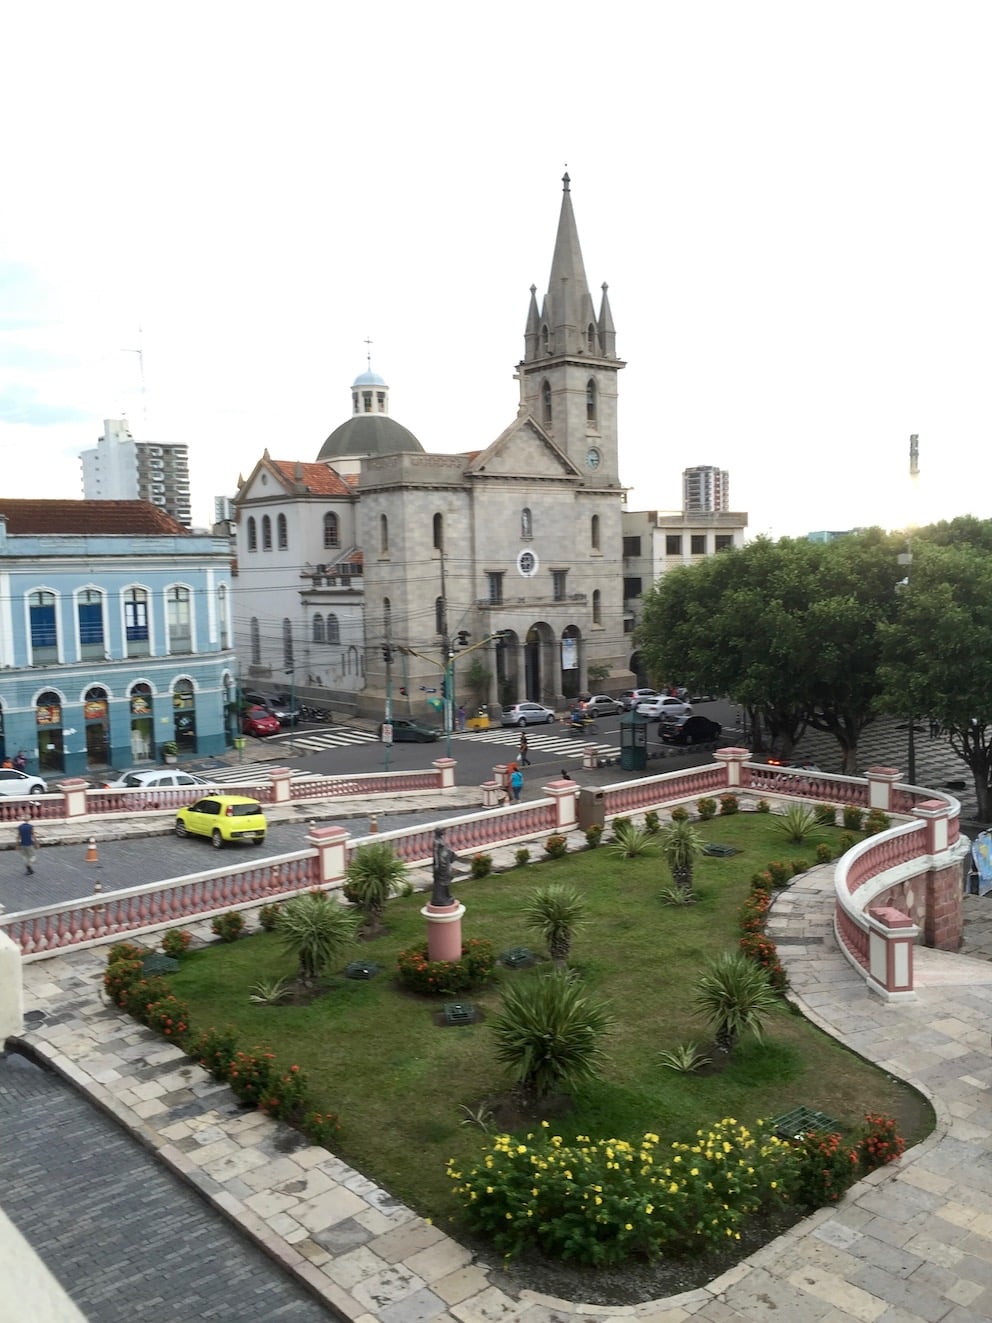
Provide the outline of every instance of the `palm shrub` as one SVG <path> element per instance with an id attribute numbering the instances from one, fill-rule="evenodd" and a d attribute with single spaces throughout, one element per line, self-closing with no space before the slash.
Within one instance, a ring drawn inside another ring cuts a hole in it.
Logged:
<path id="1" fill-rule="evenodd" d="M 836 821 L 836 814 L 837 810 L 835 805 L 827 802 L 817 803 L 814 811 L 818 825 L 829 826 L 835 825 Z"/>
<path id="2" fill-rule="evenodd" d="M 790 842 L 800 843 L 806 838 L 817 823 L 817 813 L 808 806 L 796 804 L 791 806 L 781 818 L 776 821 L 775 826 Z"/>
<path id="3" fill-rule="evenodd" d="M 348 896 L 363 914 L 366 933 L 375 934 L 381 930 L 383 912 L 389 898 L 400 891 L 405 880 L 406 866 L 395 854 L 388 842 L 373 842 L 359 847 L 352 855 L 346 871 L 346 884 Z"/>
<path id="4" fill-rule="evenodd" d="M 622 858 L 632 858 L 654 853 L 655 835 L 648 830 L 636 827 L 630 820 L 625 820 L 618 825 L 614 824 L 613 838 L 609 846 L 610 852 Z"/>
<path id="5" fill-rule="evenodd" d="M 564 975 L 557 973 L 510 985 L 505 989 L 501 1008 L 489 1023 L 496 1039 L 496 1058 L 508 1068 L 518 1090 L 527 1100 L 541 1100 L 564 1086 L 574 1087 L 596 1077 L 605 1058 L 600 1041 L 612 1022 L 605 1003 L 592 998 L 579 983 Z"/>
<path id="6" fill-rule="evenodd" d="M 307 894 L 296 897 L 281 908 L 277 928 L 284 947 L 298 960 L 298 980 L 305 986 L 312 986 L 328 966 L 337 959 L 347 946 L 355 941 L 355 923 L 353 915 L 346 908 L 323 897 Z"/>
<path id="7" fill-rule="evenodd" d="M 659 834 L 659 839 L 663 856 L 676 888 L 685 893 L 691 893 L 693 889 L 693 875 L 694 865 L 702 852 L 702 841 L 698 832 L 688 820 L 671 821 Z"/>
<path id="8" fill-rule="evenodd" d="M 693 1004 L 706 1018 L 714 1030 L 717 1048 L 728 1055 L 742 1034 L 748 1032 L 762 1042 L 762 1020 L 779 1002 L 766 973 L 760 966 L 739 951 L 727 951 L 710 963 L 696 985 Z"/>
<path id="9" fill-rule="evenodd" d="M 575 889 L 562 884 L 552 884 L 536 890 L 529 899 L 524 912 L 527 926 L 541 934 L 547 946 L 549 954 L 557 970 L 565 971 L 573 936 L 583 925 L 585 918 L 585 901 Z"/>

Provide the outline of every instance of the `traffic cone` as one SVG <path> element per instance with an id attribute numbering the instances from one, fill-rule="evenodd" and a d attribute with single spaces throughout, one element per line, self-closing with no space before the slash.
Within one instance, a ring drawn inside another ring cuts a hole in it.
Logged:
<path id="1" fill-rule="evenodd" d="M 89 839 L 85 858 L 85 862 L 90 863 L 99 863 L 99 857 L 95 839 L 92 835 Z"/>
<path id="2" fill-rule="evenodd" d="M 373 834 L 378 833 L 378 824 L 376 815 L 370 813 L 369 817 L 368 834 Z"/>

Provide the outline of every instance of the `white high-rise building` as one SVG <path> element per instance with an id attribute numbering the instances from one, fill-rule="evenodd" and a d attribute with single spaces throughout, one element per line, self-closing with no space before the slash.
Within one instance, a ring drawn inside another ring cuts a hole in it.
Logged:
<path id="1" fill-rule="evenodd" d="M 133 440 L 126 419 L 104 420 L 104 434 L 98 438 L 96 448 L 81 453 L 84 498 L 94 500 L 142 499 L 154 504 L 188 527 L 191 521 L 188 445 L 180 443 L 161 444 Z"/>
<path id="2" fill-rule="evenodd" d="M 712 466 L 694 466 L 683 470 L 683 511 L 692 513 L 705 512 L 709 513 L 729 511 L 729 473 Z"/>

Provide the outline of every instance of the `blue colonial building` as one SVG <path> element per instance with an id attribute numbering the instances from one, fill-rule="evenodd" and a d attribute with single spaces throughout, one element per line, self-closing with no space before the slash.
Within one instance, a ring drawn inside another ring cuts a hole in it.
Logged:
<path id="1" fill-rule="evenodd" d="M 46 777 L 71 776 L 158 758 L 173 741 L 182 756 L 217 754 L 229 748 L 236 733 L 237 691 L 231 615 L 231 548 L 226 538 L 195 534 L 149 502 L 134 501 L 0 500 L 0 759 L 25 751 L 28 769 Z"/>

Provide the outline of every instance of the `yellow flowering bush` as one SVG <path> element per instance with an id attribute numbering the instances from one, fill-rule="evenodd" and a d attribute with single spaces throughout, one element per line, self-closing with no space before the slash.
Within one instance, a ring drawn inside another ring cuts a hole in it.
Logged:
<path id="1" fill-rule="evenodd" d="M 577 1136 L 571 1143 L 552 1133 L 546 1123 L 523 1141 L 504 1134 L 495 1136 L 481 1162 L 465 1175 L 449 1164 L 448 1175 L 454 1181 L 470 1225 L 490 1237 L 497 1249 L 510 1256 L 531 1245 L 552 1257 L 595 1265 L 618 1263 L 631 1256 L 690 1255 L 739 1237 L 742 1222 L 759 1209 L 783 1199 L 791 1181 L 785 1178 L 792 1160 L 789 1146 L 769 1133 L 761 1123 L 752 1131 L 728 1117 L 706 1131 L 698 1131 L 694 1143 L 674 1143 L 662 1148 L 659 1135 L 649 1132 L 638 1142 Z"/>

